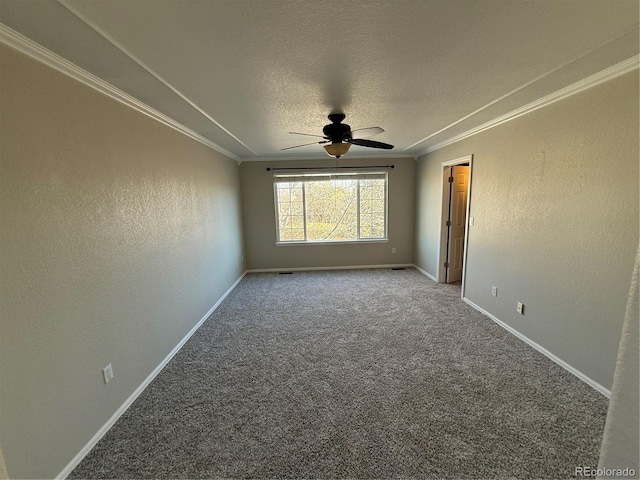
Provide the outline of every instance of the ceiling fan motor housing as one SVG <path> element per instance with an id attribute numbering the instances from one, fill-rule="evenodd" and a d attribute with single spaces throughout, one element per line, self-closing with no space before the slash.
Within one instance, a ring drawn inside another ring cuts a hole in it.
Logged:
<path id="1" fill-rule="evenodd" d="M 339 123 L 345 118 L 345 114 L 331 114 L 327 117 L 333 122 L 323 127 L 323 132 L 325 136 L 333 143 L 341 143 L 342 141 L 350 138 L 351 127 L 347 124 Z"/>
<path id="2" fill-rule="evenodd" d="M 345 113 L 333 113 L 327 116 L 332 123 L 324 126 L 323 131 L 322 141 L 318 141 L 307 144 L 284 148 L 282 151 L 314 144 L 323 144 L 323 147 L 331 157 L 339 158 L 348 152 L 351 145 L 355 145 L 372 148 L 385 149 L 393 149 L 393 145 L 366 139 L 367 137 L 383 133 L 384 129 L 377 127 L 364 128 L 356 130 L 357 136 L 355 139 L 350 125 L 341 123 L 345 118 Z M 297 135 L 304 135 L 318 137 L 318 135 L 294 132 L 288 132 Z"/>

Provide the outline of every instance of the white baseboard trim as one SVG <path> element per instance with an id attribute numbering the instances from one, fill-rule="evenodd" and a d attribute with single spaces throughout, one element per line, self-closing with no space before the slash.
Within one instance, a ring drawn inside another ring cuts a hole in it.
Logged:
<path id="1" fill-rule="evenodd" d="M 192 336 L 235 288 L 247 273 L 268 273 L 286 271 L 338 270 L 357 269 L 400 268 L 414 268 L 435 282 L 435 277 L 414 264 L 389 264 L 387 265 L 369 265 L 291 268 L 269 269 L 256 269 L 246 270 L 220 298 L 215 304 L 185 336 L 116 411 L 111 417 L 56 477 L 56 479 L 65 479 L 116 422 Z M 462 298 L 463 301 L 488 317 L 503 328 L 537 350 L 608 398 L 611 398 L 611 391 L 607 389 L 562 360 L 538 344 L 466 298 Z"/>
<path id="2" fill-rule="evenodd" d="M 184 337 L 131 395 L 127 399 L 116 411 L 112 416 L 98 431 L 62 471 L 56 477 L 56 479 L 65 479 L 72 471 L 94 447 L 99 441 L 133 403 L 162 370 L 206 320 L 218 307 L 222 302 L 233 290 L 244 277 L 248 271 L 245 271 L 236 281 L 221 297 L 215 304 Z"/>
<path id="3" fill-rule="evenodd" d="M 479 306 L 474 303 L 464 296 L 463 301 L 488 317 L 497 324 L 544 355 L 569 372 L 602 394 L 608 398 L 611 398 L 611 391 L 598 383 L 561 359 L 534 341 L 524 335 Z"/>
<path id="4" fill-rule="evenodd" d="M 401 268 L 413 268 L 414 264 L 386 264 L 382 265 L 362 265 L 340 266 L 307 267 L 282 268 L 252 269 L 248 270 L 247 273 L 268 273 L 301 271 L 311 271 L 334 270 L 372 269 Z"/>
<path id="5" fill-rule="evenodd" d="M 437 278 L 421 268 L 414 264 L 413 267 L 414 268 L 424 275 L 430 279 L 435 282 L 437 282 Z"/>

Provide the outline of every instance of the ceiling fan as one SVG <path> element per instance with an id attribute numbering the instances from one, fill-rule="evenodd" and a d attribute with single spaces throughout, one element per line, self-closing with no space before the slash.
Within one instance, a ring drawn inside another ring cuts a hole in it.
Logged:
<path id="1" fill-rule="evenodd" d="M 329 144 L 323 147 L 329 155 L 336 158 L 339 158 L 347 153 L 351 145 L 356 145 L 373 148 L 384 149 L 391 149 L 395 147 L 390 144 L 374 141 L 367 138 L 384 132 L 384 129 L 377 127 L 372 127 L 352 130 L 348 124 L 341 123 L 345 118 L 345 114 L 341 113 L 333 113 L 328 115 L 328 119 L 333 123 L 324 126 L 323 131 L 324 135 L 317 135 L 294 132 L 289 132 L 289 134 L 310 136 L 322 138 L 323 140 L 295 146 L 282 149 L 281 151 L 314 144 Z"/>

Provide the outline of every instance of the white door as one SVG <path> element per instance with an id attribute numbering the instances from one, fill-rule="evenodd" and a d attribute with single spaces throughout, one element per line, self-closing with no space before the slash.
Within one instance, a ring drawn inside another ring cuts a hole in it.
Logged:
<path id="1" fill-rule="evenodd" d="M 467 198 L 469 175 L 469 166 L 452 166 L 450 169 L 450 199 L 449 218 L 447 223 L 448 231 L 447 254 L 446 283 L 452 283 L 461 281 L 462 277 L 464 252 L 464 246 L 466 222 Z"/>

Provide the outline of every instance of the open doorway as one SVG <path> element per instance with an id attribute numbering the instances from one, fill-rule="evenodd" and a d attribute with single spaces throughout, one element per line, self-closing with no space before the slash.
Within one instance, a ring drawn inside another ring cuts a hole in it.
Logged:
<path id="1" fill-rule="evenodd" d="M 469 218 L 469 200 L 471 188 L 471 174 L 472 156 L 468 156 L 442 163 L 443 172 L 442 179 L 442 202 L 441 241 L 439 259 L 439 270 L 438 281 L 444 283 L 452 283 L 461 282 L 464 296 L 464 271 L 467 249 L 467 237 Z"/>

